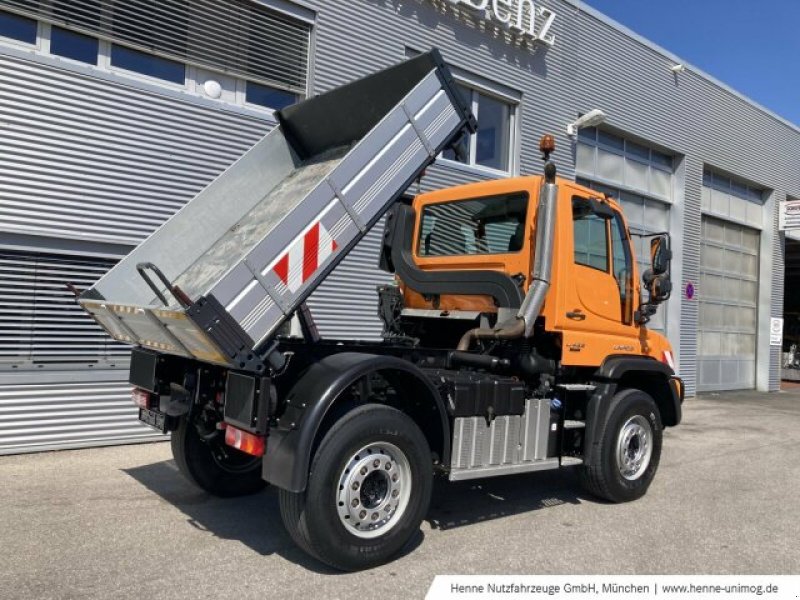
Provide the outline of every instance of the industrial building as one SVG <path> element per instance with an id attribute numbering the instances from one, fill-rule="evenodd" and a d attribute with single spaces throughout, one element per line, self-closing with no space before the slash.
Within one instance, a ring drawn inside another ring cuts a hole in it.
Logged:
<path id="1" fill-rule="evenodd" d="M 478 180 L 540 172 L 538 140 L 546 132 L 557 136 L 556 158 L 561 174 L 620 198 L 633 231 L 672 233 L 674 294 L 652 324 L 670 337 L 688 393 L 740 389 L 779 390 L 786 255 L 799 256 L 792 233 L 779 230 L 779 209 L 800 196 L 800 129 L 682 60 L 576 0 L 125 0 L 0 0 L 0 454 L 150 440 L 159 437 L 138 423 L 126 381 L 128 348 L 112 342 L 78 306 L 65 284 L 86 288 L 277 124 L 273 111 L 437 46 L 471 102 L 479 123 L 465 161 L 446 154 L 409 193 Z M 381 233 L 379 224 L 315 294 L 311 308 L 324 336 L 375 338 L 380 335 L 375 287 L 389 279 L 376 265 Z M 604 115 L 591 127 L 567 127 L 595 109 Z"/>

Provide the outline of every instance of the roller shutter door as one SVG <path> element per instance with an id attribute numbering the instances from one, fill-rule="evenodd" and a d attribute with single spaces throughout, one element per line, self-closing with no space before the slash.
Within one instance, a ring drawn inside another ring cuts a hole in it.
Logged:
<path id="1" fill-rule="evenodd" d="M 138 422 L 136 409 L 130 400 L 130 386 L 126 383 L 129 347 L 112 341 L 76 303 L 66 284 L 71 283 L 82 289 L 89 286 L 117 261 L 113 259 L 35 252 L 0 251 L 0 378 L 0 454 L 91 446 L 159 439 L 164 438 Z"/>
<path id="2" fill-rule="evenodd" d="M 759 231 L 747 227 L 703 215 L 702 224 L 699 299 L 698 343 L 698 391 L 713 391 L 755 388 L 757 322 L 757 304 L 759 284 Z"/>
<path id="3" fill-rule="evenodd" d="M 138 412 L 130 399 L 130 386 L 124 379 L 126 373 L 117 373 L 113 381 L 100 381 L 23 385 L 0 385 L 0 455 L 35 451 L 85 447 L 159 440 L 167 438 L 137 421 Z"/>

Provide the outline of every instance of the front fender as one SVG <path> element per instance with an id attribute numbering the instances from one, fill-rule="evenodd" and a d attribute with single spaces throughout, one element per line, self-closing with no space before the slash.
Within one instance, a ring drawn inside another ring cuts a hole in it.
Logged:
<path id="1" fill-rule="evenodd" d="M 397 357 L 349 352 L 345 352 L 326 357 L 315 363 L 304 372 L 286 397 L 286 409 L 275 427 L 270 427 L 267 449 L 263 462 L 263 478 L 275 486 L 293 492 L 302 492 L 306 488 L 314 443 L 324 418 L 339 396 L 358 380 L 373 372 L 396 373 L 404 378 L 414 378 L 414 383 L 424 386 L 438 410 L 444 443 L 443 448 L 443 464 L 449 464 L 450 432 L 445 406 L 438 392 L 422 371 L 412 364 Z"/>
<path id="2" fill-rule="evenodd" d="M 586 428 L 584 436 L 584 463 L 588 465 L 597 463 L 600 457 L 599 440 L 600 426 L 607 407 L 620 387 L 634 387 L 650 394 L 654 399 L 660 411 L 662 420 L 665 426 L 675 426 L 680 423 L 682 416 L 683 384 L 674 385 L 674 380 L 678 379 L 673 370 L 667 365 L 652 358 L 641 356 L 618 355 L 608 357 L 594 375 L 593 379 L 596 385 L 596 390 L 589 400 L 586 409 Z"/>

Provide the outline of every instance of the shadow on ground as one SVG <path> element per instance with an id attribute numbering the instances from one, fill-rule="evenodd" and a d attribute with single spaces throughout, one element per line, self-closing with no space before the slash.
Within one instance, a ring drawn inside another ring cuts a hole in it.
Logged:
<path id="1" fill-rule="evenodd" d="M 198 490 L 182 477 L 172 460 L 123 470 L 132 478 L 184 513 L 187 525 L 223 539 L 239 541 L 261 555 L 277 554 L 311 571 L 328 574 L 338 573 L 309 556 L 296 547 L 285 530 L 281 521 L 276 490 L 268 488 L 254 495 L 231 499 L 219 499 Z M 455 483 L 449 483 L 443 480 L 436 480 L 430 511 L 427 519 L 433 529 L 445 530 L 564 504 L 580 502 L 577 480 L 569 472 L 549 472 Z M 407 555 L 422 543 L 424 535 L 421 531 L 403 552 Z"/>
<path id="2" fill-rule="evenodd" d="M 574 473 L 567 469 L 452 483 L 437 479 L 429 513 L 427 519 L 434 529 L 446 530 L 519 514 L 545 509 L 565 504 L 579 504 L 584 497 Z"/>

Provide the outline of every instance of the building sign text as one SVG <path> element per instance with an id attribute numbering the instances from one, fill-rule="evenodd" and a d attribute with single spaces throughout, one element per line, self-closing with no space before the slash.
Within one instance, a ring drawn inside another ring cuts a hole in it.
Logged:
<path id="1" fill-rule="evenodd" d="M 553 11 L 536 4 L 533 0 L 446 0 L 447 4 L 472 10 L 479 17 L 495 23 L 515 34 L 519 35 L 532 41 L 550 46 L 554 45 L 555 36 L 551 31 L 556 15 Z"/>

